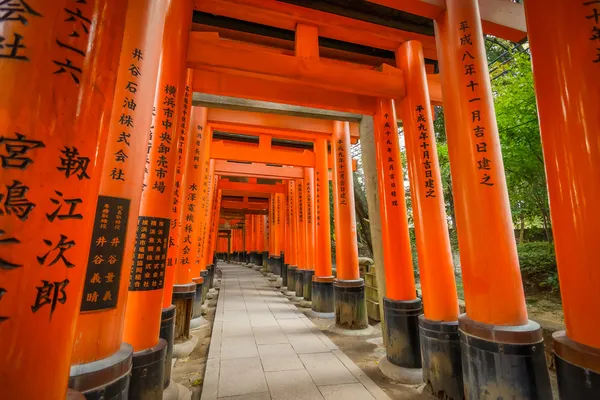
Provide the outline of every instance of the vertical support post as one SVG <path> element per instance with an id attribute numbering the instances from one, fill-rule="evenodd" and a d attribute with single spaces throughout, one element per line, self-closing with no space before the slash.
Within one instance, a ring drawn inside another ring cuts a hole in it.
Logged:
<path id="1" fill-rule="evenodd" d="M 422 290 L 424 303 L 424 315 L 419 316 L 420 336 L 423 364 L 423 377 L 428 391 L 435 395 L 442 393 L 453 399 L 464 399 L 462 374 L 460 340 L 458 330 L 458 303 L 452 258 L 436 143 L 422 45 L 417 41 L 409 41 L 402 44 L 396 53 L 397 65 L 403 72 L 406 79 L 407 95 L 400 103 L 403 122 L 412 200 L 415 230 Z M 441 361 L 452 367 L 441 372 L 438 367 Z"/>
<path id="2" fill-rule="evenodd" d="M 336 245 L 337 276 L 334 282 L 336 326 L 345 329 L 363 329 L 368 327 L 366 309 L 364 281 L 359 275 L 357 238 L 351 157 L 350 152 L 350 135 L 348 122 L 335 121 L 332 138 L 335 163 L 334 164 L 333 176 L 335 181 L 334 190 L 334 209 Z"/>
<path id="3" fill-rule="evenodd" d="M 298 242 L 298 268 L 295 273 L 295 296 L 292 301 L 301 301 L 304 297 L 304 271 L 307 267 L 307 239 L 306 212 L 305 187 L 306 181 L 303 179 L 296 179 L 296 207 L 297 211 L 296 215 Z"/>
<path id="4" fill-rule="evenodd" d="M 154 1 L 142 0 L 129 1 L 110 125 L 108 129 L 107 146 L 102 175 L 85 280 L 77 324 L 69 386 L 82 392 L 87 396 L 94 397 L 106 391 L 120 394 L 115 398 L 127 398 L 133 349 L 130 344 L 122 341 L 126 303 L 128 292 L 131 262 L 134 251 L 136 229 L 140 205 L 145 163 L 161 49 L 153 44 L 161 41 L 165 20 L 165 6 Z M 158 340 L 158 327 L 159 313 L 158 308 L 154 313 L 157 323 L 154 328 L 155 338 L 148 347 L 154 346 Z M 157 351 L 164 358 L 165 345 Z M 147 8 L 147 13 L 139 15 L 139 8 Z M 160 293 L 156 304 L 160 307 Z"/>
<path id="5" fill-rule="evenodd" d="M 295 282 L 296 272 L 298 268 L 298 237 L 297 206 L 297 189 L 295 180 L 290 180 L 288 183 L 288 206 L 290 225 L 290 251 L 289 264 L 287 270 L 287 287 L 288 291 L 284 293 L 286 296 L 295 297 Z"/>
<path id="6" fill-rule="evenodd" d="M 106 122 L 111 118 L 112 104 L 126 13 L 126 3 L 107 6 L 107 0 L 79 4 L 74 0 L 43 1 L 29 0 L 26 7 L 4 3 L 1 27 L 3 42 L 0 51 L 1 86 L 0 143 L 0 195 L 3 199 L 0 215 L 0 339 L 3 348 L 0 354 L 0 374 L 2 382 L 2 396 L 11 399 L 65 398 L 75 329 L 92 235 L 92 227 L 106 145 Z M 69 10 L 80 9 L 81 20 L 69 20 Z M 33 385 L 27 375 L 36 377 Z"/>
<path id="7" fill-rule="evenodd" d="M 192 107 L 189 125 L 186 137 L 186 155 L 181 191 L 182 200 L 179 212 L 180 229 L 177 250 L 178 263 L 175 270 L 175 284 L 173 288 L 173 303 L 176 307 L 175 334 L 175 339 L 188 339 L 197 285 L 191 281 L 192 268 L 195 258 L 198 238 L 196 222 L 199 217 L 199 207 L 201 186 L 200 177 L 201 166 L 200 161 L 202 151 L 205 147 L 210 146 L 211 136 L 210 128 L 206 128 L 207 114 L 207 109 L 203 107 Z"/>
<path id="8" fill-rule="evenodd" d="M 384 316 L 386 327 L 386 359 L 382 361 L 384 368 L 387 361 L 399 367 L 409 369 L 421 369 L 421 359 L 419 339 L 418 317 L 423 311 L 421 299 L 417 298 L 415 285 L 405 200 L 405 191 L 394 101 L 387 99 L 378 99 L 376 112 L 374 116 L 374 129 L 375 133 L 381 215 L 385 216 L 386 223 L 382 225 L 382 237 L 384 253 L 384 266 L 386 281 L 386 296 L 384 300 Z M 412 383 L 415 376 L 421 381 L 421 372 L 409 373 L 402 374 L 408 378 L 402 383 Z M 381 361 L 379 367 L 383 370 Z"/>
<path id="9" fill-rule="evenodd" d="M 552 398 L 543 347 L 543 340 L 540 325 L 528 320 L 517 254 L 497 126 L 495 116 L 478 4 L 476 0 L 447 0 L 447 9 L 435 22 L 441 68 L 446 127 L 456 209 L 457 225 L 467 313 L 459 317 L 465 393 L 468 399 L 479 399 L 490 391 L 504 398 L 517 397 L 530 399 Z"/>
<path id="10" fill-rule="evenodd" d="M 549 193 L 551 217 L 566 330 L 554 333 L 554 349 L 560 398 L 564 400 L 582 398 L 600 398 L 600 277 L 595 251 L 598 247 L 597 227 L 600 223 L 597 205 L 600 198 L 600 186 L 598 165 L 600 161 L 600 122 L 598 115 L 600 104 L 600 2 L 580 0 L 574 2 L 561 0 L 547 1 L 527 0 L 525 7 L 531 50 L 542 142 Z"/>
<path id="11" fill-rule="evenodd" d="M 318 316 L 332 318 L 335 316 L 334 311 L 334 300 L 331 255 L 329 188 L 329 178 L 327 140 L 324 138 L 317 138 L 314 143 L 315 149 L 315 198 L 316 246 L 315 273 L 312 279 L 312 309 Z"/>
<path id="12" fill-rule="evenodd" d="M 219 189 L 216 194 L 216 201 L 213 207 L 212 212 L 212 217 L 211 236 L 212 238 L 211 243 L 215 243 L 218 236 L 219 230 L 219 225 L 220 211 L 222 196 L 222 191 L 223 190 Z M 212 266 L 210 270 L 209 283 L 209 287 L 212 288 L 214 287 L 214 279 L 216 271 L 217 266 L 216 257 L 214 256 L 215 250 L 214 244 L 210 250 L 209 261 L 212 260 Z M 233 229 L 232 234 L 238 233 L 236 229 Z M 215 180 L 219 178 L 218 176 L 215 176 Z M 234 247 L 232 243 L 232 252 Z M 234 241 L 235 243 L 235 236 Z"/>
<path id="13" fill-rule="evenodd" d="M 315 228 L 315 172 L 314 168 L 304 168 L 305 197 L 306 244 L 306 269 L 304 270 L 303 285 L 303 296 L 306 301 L 311 302 L 312 298 L 312 281 L 315 274 L 316 243 Z M 312 308 L 312 304 L 305 304 Z"/>
<path id="14" fill-rule="evenodd" d="M 178 121 L 188 106 L 184 102 L 186 95 L 186 68 L 185 61 L 190 24 L 191 2 L 172 2 L 167 8 L 164 23 L 166 28 L 162 37 L 158 83 L 155 91 L 151 135 L 148 145 L 148 154 L 137 226 L 135 247 L 131 266 L 128 298 L 125 314 L 123 340 L 133 346 L 134 354 L 129 397 L 134 398 L 162 399 L 162 389 L 169 384 L 171 364 L 173 343 L 173 334 L 167 335 L 170 342 L 159 337 L 162 315 L 160 320 L 147 317 L 163 312 L 163 290 L 166 280 L 166 267 L 171 225 L 170 216 L 175 177 L 179 136 L 186 134 L 179 129 Z M 169 303 L 165 318 L 174 333 L 174 307 Z M 164 295 L 172 296 L 172 285 Z M 188 102 L 191 94 L 188 89 L 187 94 Z M 172 274 L 174 268 L 168 267 Z M 165 381 L 165 373 L 169 379 Z"/>

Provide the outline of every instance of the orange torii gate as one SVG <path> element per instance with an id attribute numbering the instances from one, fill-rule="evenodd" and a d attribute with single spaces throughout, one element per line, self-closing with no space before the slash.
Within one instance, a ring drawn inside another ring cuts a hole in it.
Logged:
<path id="1" fill-rule="evenodd" d="M 525 5 L 499 0 L 372 0 L 338 5 L 331 1 L 207 0 L 109 2 L 105 0 L 4 1 L 0 6 L 1 119 L 5 132 L 0 133 L 0 342 L 10 350 L 0 353 L 0 385 L 6 397 L 64 399 L 69 386 L 89 397 L 160 399 L 169 379 L 165 364 L 174 335 L 187 338 L 192 302 L 203 302 L 210 281 L 212 252 L 224 250 L 218 234 L 219 212 L 243 214 L 245 230 L 237 233 L 242 249 L 258 255 L 277 248 L 272 235 L 265 242 L 269 213 L 274 217 L 272 196 L 285 196 L 283 279 L 293 294 L 306 299 L 306 271 L 316 270 L 310 295 L 314 310 L 335 296 L 335 325 L 356 330 L 368 326 L 364 310 L 364 284 L 358 274 L 351 166 L 349 146 L 359 136 L 376 144 L 378 190 L 386 225 L 383 234 L 387 332 L 387 359 L 395 366 L 414 370 L 421 365 L 430 392 L 455 399 L 479 400 L 490 394 L 504 398 L 551 399 L 540 325 L 529 320 L 521 281 L 483 38 L 484 32 L 515 41 L 524 39 L 528 25 L 566 329 L 554 335 L 560 398 L 600 398 L 600 279 L 596 260 L 599 184 L 598 180 L 600 83 L 598 78 L 600 10 L 597 0 L 528 0 Z M 431 104 L 444 104 L 467 312 L 458 316 L 432 124 Z M 291 111 L 212 110 L 192 102 L 197 93 L 356 113 L 358 118 L 327 114 L 308 122 Z M 404 125 L 424 308 L 416 297 L 407 244 L 406 206 L 396 130 L 399 119 Z M 286 193 L 270 193 L 265 202 L 224 197 L 217 181 L 228 174 L 283 179 Z M 320 194 L 328 193 L 328 168 L 333 170 L 337 271 L 334 279 L 327 261 L 328 209 Z M 311 233 L 317 236 L 314 267 L 310 259 Z M 363 130 L 374 115 L 374 137 Z M 450 367 L 439 373 L 440 356 Z"/>

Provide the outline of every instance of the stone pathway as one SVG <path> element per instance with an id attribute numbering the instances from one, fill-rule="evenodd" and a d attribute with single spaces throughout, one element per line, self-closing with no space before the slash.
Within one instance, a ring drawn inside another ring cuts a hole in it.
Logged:
<path id="1" fill-rule="evenodd" d="M 381 389 L 302 313 L 271 285 L 261 273 L 243 266 L 220 263 L 219 268 L 223 272 L 203 387 L 202 400 L 224 399 L 255 400 L 309 400 L 316 399 L 337 400 L 390 399 Z"/>

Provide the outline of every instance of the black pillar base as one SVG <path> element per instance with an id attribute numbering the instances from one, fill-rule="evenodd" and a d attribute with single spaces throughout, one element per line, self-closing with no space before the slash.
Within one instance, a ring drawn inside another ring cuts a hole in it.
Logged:
<path id="1" fill-rule="evenodd" d="M 304 296 L 304 270 L 298 268 L 295 272 L 295 294 L 297 298 L 303 298 Z"/>
<path id="2" fill-rule="evenodd" d="M 159 334 L 160 338 L 165 340 L 167 344 L 164 373 L 164 388 L 168 387 L 170 383 L 172 358 L 174 341 L 175 320 L 176 310 L 175 305 L 172 305 L 167 308 L 163 309 L 161 315 L 161 322 Z"/>
<path id="3" fill-rule="evenodd" d="M 104 359 L 89 363 L 71 366 L 68 387 L 83 394 L 87 400 L 103 400 L 107 399 L 116 400 L 128 400 L 128 395 L 132 365 L 133 351 L 133 346 L 123 342 L 118 352 Z"/>
<path id="4" fill-rule="evenodd" d="M 269 257 L 269 252 L 267 251 L 263 251 L 261 261 L 262 261 L 261 265 L 266 269 L 267 265 L 267 261 Z"/>
<path id="5" fill-rule="evenodd" d="M 426 384 L 425 390 L 435 397 L 450 400 L 464 400 L 464 394 L 461 355 L 460 338 L 457 321 L 451 322 L 430 321 L 420 314 L 419 318 L 420 340 L 422 359 L 423 380 Z"/>
<path id="6" fill-rule="evenodd" d="M 252 252 L 248 253 L 248 263 L 251 264 L 255 264 L 256 262 L 256 254 L 255 252 Z"/>
<path id="7" fill-rule="evenodd" d="M 365 290 L 364 279 L 352 280 L 340 280 L 336 279 L 333 284 L 334 290 L 336 326 L 343 329 L 363 329 L 368 327 L 368 321 L 366 309 Z"/>
<path id="8" fill-rule="evenodd" d="M 583 399 L 600 399 L 600 349 L 593 348 L 576 342 L 568 338 L 563 330 L 553 334 L 555 361 L 560 400 Z"/>
<path id="9" fill-rule="evenodd" d="M 487 398 L 544 400 L 553 399 L 544 351 L 544 346 L 541 328 L 538 324 L 532 321 L 525 325 L 519 326 L 500 326 L 483 324 L 473 321 L 464 314 L 459 317 L 459 327 L 461 342 L 463 375 L 466 398 L 470 400 L 478 400 Z"/>
<path id="10" fill-rule="evenodd" d="M 208 284 L 208 289 L 212 288 L 213 286 L 212 282 L 212 278 L 214 274 L 214 269 L 216 268 L 215 265 L 217 264 L 211 264 L 207 265 L 207 270 L 208 274 L 207 278 Z"/>
<path id="11" fill-rule="evenodd" d="M 188 284 L 175 284 L 173 287 L 172 303 L 176 306 L 175 325 L 175 340 L 181 339 L 186 340 L 189 338 L 190 327 L 190 323 L 193 312 L 194 304 L 194 300 L 196 292 L 196 283 L 190 283 Z"/>
<path id="12" fill-rule="evenodd" d="M 282 260 L 281 257 L 277 256 L 272 256 L 274 257 L 270 257 L 270 259 L 272 263 L 270 270 L 273 274 L 277 276 L 281 276 L 282 270 L 282 263 L 281 265 Z"/>
<path id="13" fill-rule="evenodd" d="M 262 266 L 263 264 L 262 260 L 263 256 L 262 252 L 254 252 L 254 264 L 258 266 Z"/>
<path id="14" fill-rule="evenodd" d="M 165 361 L 167 350 L 167 342 L 163 339 L 159 339 L 159 342 L 151 348 L 139 351 L 133 354 L 131 377 L 128 400 L 162 400 L 164 387 Z"/>
<path id="15" fill-rule="evenodd" d="M 281 271 L 282 283 L 282 287 L 288 287 L 288 270 L 289 264 L 283 264 L 282 267 Z"/>
<path id="16" fill-rule="evenodd" d="M 200 272 L 200 276 L 203 278 L 202 293 L 202 303 L 203 305 L 206 301 L 210 283 L 209 272 L 208 270 L 204 270 Z"/>
<path id="17" fill-rule="evenodd" d="M 287 279 L 287 283 L 288 291 L 293 292 L 295 291 L 296 279 L 296 272 L 299 268 L 296 266 L 290 265 L 288 266 Z"/>
<path id="18" fill-rule="evenodd" d="M 205 284 L 202 278 L 201 277 L 197 278 L 192 278 L 193 281 L 196 285 L 195 289 L 195 293 L 193 303 L 193 308 L 192 317 L 193 319 L 201 317 L 201 307 L 203 303 L 202 294 L 203 296 L 203 288 Z"/>
<path id="19" fill-rule="evenodd" d="M 334 279 L 333 276 L 329 277 L 319 277 L 313 276 L 312 281 L 312 311 L 319 313 L 334 313 L 335 311 L 334 291 L 333 284 Z"/>
<path id="20" fill-rule="evenodd" d="M 310 301 L 312 300 L 312 280 L 315 273 L 315 271 L 313 270 L 303 270 L 304 275 L 303 280 L 303 296 L 305 300 Z"/>
<path id="21" fill-rule="evenodd" d="M 404 368 L 421 368 L 421 351 L 419 341 L 419 326 L 418 319 L 419 315 L 423 313 L 422 301 L 418 298 L 414 300 L 402 301 L 392 300 L 384 297 L 384 303 L 383 307 L 385 322 L 387 328 L 385 334 L 387 335 L 386 356 L 389 361 L 394 364 Z"/>

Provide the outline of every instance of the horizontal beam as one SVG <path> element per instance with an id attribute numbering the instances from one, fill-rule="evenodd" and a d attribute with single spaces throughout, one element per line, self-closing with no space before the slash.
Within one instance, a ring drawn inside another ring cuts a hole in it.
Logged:
<path id="1" fill-rule="evenodd" d="M 209 93 L 194 92 L 193 97 L 193 105 L 198 106 L 230 110 L 245 111 L 259 113 L 272 114 L 329 120 L 330 121 L 344 121 L 360 123 L 363 115 L 354 113 L 302 106 L 243 98 L 209 94 Z"/>
<path id="2" fill-rule="evenodd" d="M 262 78 L 237 75 L 220 70 L 194 70 L 192 87 L 194 92 L 199 92 L 214 95 L 231 97 L 300 106 L 319 109 L 333 110 L 351 113 L 373 115 L 376 107 L 376 99 L 372 97 L 341 92 L 335 90 L 319 89 L 317 97 L 315 88 L 301 83 L 282 82 L 272 81 Z M 202 105 L 195 102 L 194 105 Z"/>
<path id="3" fill-rule="evenodd" d="M 272 185 L 266 184 L 259 184 L 240 182 L 232 182 L 227 179 L 220 179 L 218 183 L 218 189 L 222 189 L 223 191 L 245 193 L 243 194 L 233 194 L 240 196 L 253 196 L 253 193 L 271 194 L 274 193 L 286 193 L 285 184 L 276 184 Z M 224 195 L 233 195 L 228 193 L 224 193 Z"/>
<path id="4" fill-rule="evenodd" d="M 318 118 L 312 118 L 263 112 L 257 112 L 227 109 L 223 108 L 208 108 L 208 123 L 214 126 L 218 124 L 232 124 L 232 126 L 240 126 L 242 129 L 249 126 L 260 127 L 265 134 L 271 134 L 268 132 L 273 132 L 274 136 L 288 132 L 293 132 L 302 135 L 310 136 L 314 138 L 322 136 L 330 137 L 333 132 L 334 120 Z M 351 137 L 359 137 L 359 133 L 358 129 L 359 123 L 355 122 L 350 122 L 350 131 Z"/>
<path id="5" fill-rule="evenodd" d="M 270 166 L 261 163 L 245 164 L 236 163 L 219 160 L 215 160 L 215 174 L 222 176 L 251 177 L 271 179 L 282 179 L 286 180 L 291 179 L 299 179 L 303 178 L 303 168 L 283 166 L 283 167 Z"/>
<path id="6" fill-rule="evenodd" d="M 318 27 L 319 36 L 386 50 L 395 51 L 404 42 L 410 40 L 420 40 L 423 44 L 425 57 L 431 59 L 437 59 L 437 54 L 435 50 L 435 39 L 431 36 L 405 31 L 363 21 L 294 5 L 284 3 L 273 0 L 194 0 L 195 10 L 212 14 L 284 29 L 294 31 L 299 23 L 302 23 Z"/>
<path id="7" fill-rule="evenodd" d="M 262 136 L 258 145 L 220 140 L 213 140 L 211 147 L 211 153 L 210 158 L 217 160 L 226 160 L 242 162 L 252 162 L 294 166 L 301 167 L 314 167 L 315 158 L 314 152 L 306 150 L 292 148 L 286 149 L 272 147 L 268 137 Z"/>
<path id="8" fill-rule="evenodd" d="M 524 9 L 523 5 L 515 2 L 504 0 L 479 0 L 479 5 L 484 33 L 512 41 L 517 42 L 525 38 L 527 33 Z M 446 9 L 445 0 L 366 0 L 370 2 L 433 19 L 437 18 Z"/>
<path id="9" fill-rule="evenodd" d="M 376 99 L 372 97 L 359 95 L 324 89 L 316 90 L 312 87 L 302 84 L 279 82 L 245 76 L 234 75 L 221 71 L 213 71 L 195 70 L 193 76 L 194 106 L 210 106 L 214 103 L 209 99 L 214 98 L 226 99 L 238 98 L 239 106 L 234 103 L 231 107 L 245 109 L 244 103 L 256 101 L 261 104 L 278 104 L 280 108 L 266 111 L 287 114 L 294 111 L 287 111 L 282 107 L 297 108 L 320 109 L 324 112 L 334 113 L 339 112 L 343 115 L 340 120 L 355 120 L 354 115 L 374 115 L 376 108 Z M 440 105 L 442 101 L 441 92 L 441 85 L 437 75 L 428 75 L 431 103 Z M 211 96 L 208 100 L 204 100 L 204 96 Z"/>
<path id="10" fill-rule="evenodd" d="M 224 212 L 228 214 L 235 215 L 253 214 L 258 215 L 268 215 L 268 209 L 255 209 L 225 208 L 221 208 L 221 212 L 223 213 Z"/>
<path id="11" fill-rule="evenodd" d="M 239 42 L 220 39 L 218 33 L 196 32 L 190 32 L 187 56 L 187 63 L 189 68 L 198 69 L 221 69 L 233 74 L 258 77 L 269 80 L 296 83 L 303 83 L 321 89 L 327 89 L 368 96 L 400 99 L 405 96 L 405 87 L 402 71 L 392 66 L 383 64 L 379 71 L 369 69 L 349 67 L 344 64 L 330 63 L 319 60 L 311 60 L 283 54 L 265 47 L 252 45 Z"/>
<path id="12" fill-rule="evenodd" d="M 225 209 L 250 210 L 268 210 L 269 206 L 268 202 L 258 202 L 240 201 L 226 200 L 222 200 L 221 204 L 221 208 Z"/>

